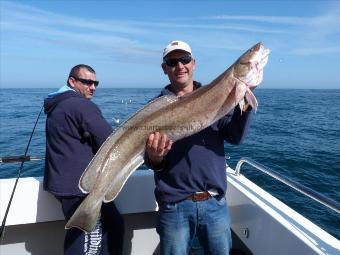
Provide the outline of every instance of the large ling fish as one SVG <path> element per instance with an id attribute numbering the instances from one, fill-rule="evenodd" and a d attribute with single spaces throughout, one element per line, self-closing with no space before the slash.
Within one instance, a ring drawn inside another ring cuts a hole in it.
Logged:
<path id="1" fill-rule="evenodd" d="M 193 134 L 209 126 L 232 110 L 235 106 L 244 104 L 245 99 L 256 111 L 257 101 L 251 89 L 259 84 L 263 77 L 263 69 L 267 62 L 270 51 L 259 42 L 246 52 L 231 66 L 211 83 L 181 97 L 171 96 L 163 96 L 151 102 L 136 113 L 111 134 L 101 147 L 87 167 L 80 179 L 79 186 L 84 193 L 89 193 L 67 223 L 66 228 L 76 227 L 84 231 L 89 232 L 93 230 L 99 216 L 102 203 L 114 200 L 131 174 L 143 163 L 143 158 L 146 142 L 151 132 L 165 132 L 168 138 L 175 141 Z"/>

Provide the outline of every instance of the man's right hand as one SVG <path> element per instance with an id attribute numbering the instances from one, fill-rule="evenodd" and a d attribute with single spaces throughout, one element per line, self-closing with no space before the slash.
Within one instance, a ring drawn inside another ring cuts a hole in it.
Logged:
<path id="1" fill-rule="evenodd" d="M 153 166 L 156 166 L 162 163 L 164 157 L 170 150 L 173 143 L 173 141 L 172 140 L 168 140 L 166 135 L 165 133 L 161 134 L 159 132 L 155 132 L 150 134 L 147 142 L 146 147 L 147 152 L 150 162 Z"/>

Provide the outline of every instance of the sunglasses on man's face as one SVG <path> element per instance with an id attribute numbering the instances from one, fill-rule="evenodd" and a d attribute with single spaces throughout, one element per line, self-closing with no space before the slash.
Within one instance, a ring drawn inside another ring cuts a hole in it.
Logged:
<path id="1" fill-rule="evenodd" d="M 187 55 L 183 56 L 179 58 L 171 58 L 169 59 L 165 58 L 164 61 L 165 64 L 170 67 L 174 67 L 179 63 L 177 62 L 181 62 L 184 65 L 189 64 L 192 60 L 192 59 L 191 55 Z"/>
<path id="2" fill-rule="evenodd" d="M 97 87 L 99 83 L 99 81 L 96 81 L 88 79 L 84 79 L 77 77 L 72 76 L 75 80 L 79 81 L 84 84 L 88 86 L 91 86 L 93 83 L 95 87 Z"/>

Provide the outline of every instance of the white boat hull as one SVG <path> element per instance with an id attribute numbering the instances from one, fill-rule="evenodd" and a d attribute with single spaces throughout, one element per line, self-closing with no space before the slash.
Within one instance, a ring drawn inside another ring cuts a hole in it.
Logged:
<path id="1" fill-rule="evenodd" d="M 320 254 L 340 254 L 340 241 L 335 238 L 241 175 L 236 177 L 233 170 L 228 167 L 228 184 L 227 199 L 231 217 L 233 231 L 241 242 L 234 242 L 237 248 L 244 249 L 243 243 L 252 254 L 268 255 L 293 254 L 305 255 Z M 64 222 L 59 202 L 50 194 L 42 190 L 41 178 L 22 178 L 19 182 L 7 220 L 4 238 L 0 246 L 0 254 L 13 255 L 23 255 L 30 254 L 37 255 L 54 254 L 59 255 L 63 253 Z M 125 218 L 126 230 L 124 248 L 125 254 L 149 255 L 158 253 L 159 238 L 155 230 L 157 207 L 154 197 L 154 186 L 153 173 L 150 169 L 145 171 L 137 171 L 131 176 L 120 194 L 115 201 L 117 206 Z M 1 221 L 4 216 L 6 208 L 15 179 L 1 179 L 0 184 L 0 192 L 1 198 L 0 211 Z"/>

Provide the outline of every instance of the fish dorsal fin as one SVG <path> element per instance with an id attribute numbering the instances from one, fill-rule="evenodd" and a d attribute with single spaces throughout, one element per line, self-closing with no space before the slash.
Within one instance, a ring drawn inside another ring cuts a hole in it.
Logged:
<path id="1" fill-rule="evenodd" d="M 142 153 L 136 157 L 131 160 L 127 165 L 125 165 L 123 169 L 121 169 L 120 173 L 113 181 L 109 189 L 106 193 L 105 195 L 104 202 L 109 202 L 113 200 L 114 200 L 121 190 L 131 174 L 141 165 L 143 164 L 144 160 Z"/>
<path id="2" fill-rule="evenodd" d="M 147 104 L 119 126 L 116 130 L 115 129 L 102 145 L 85 170 L 81 177 L 79 182 L 79 186 L 80 190 L 84 193 L 89 193 L 92 189 L 98 176 L 104 168 L 105 164 L 105 159 L 111 149 L 122 136 L 126 131 L 129 128 L 137 125 L 140 120 L 150 115 L 166 106 L 175 102 L 179 99 L 175 96 L 166 95 L 153 100 Z"/>

